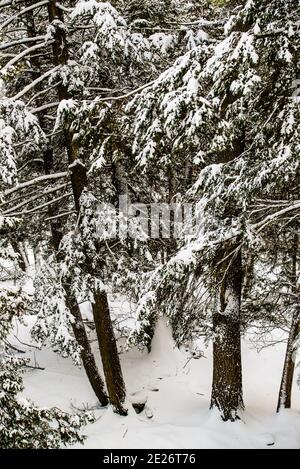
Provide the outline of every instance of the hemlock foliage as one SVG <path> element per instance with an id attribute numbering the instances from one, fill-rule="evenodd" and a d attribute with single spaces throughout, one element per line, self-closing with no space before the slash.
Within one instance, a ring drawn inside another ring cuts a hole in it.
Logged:
<path id="1" fill-rule="evenodd" d="M 50 448 L 83 440 L 78 431 L 91 417 L 70 415 L 56 409 L 40 409 L 18 396 L 23 389 L 21 373 L 24 363 L 13 355 L 6 342 L 13 323 L 28 313 L 36 316 L 31 336 L 41 345 L 47 345 L 83 368 L 101 405 L 111 404 L 120 415 L 126 415 L 126 392 L 117 346 L 118 335 L 126 336 L 127 346 L 151 347 L 156 321 L 162 313 L 169 319 L 176 344 L 192 347 L 201 334 L 214 345 L 214 375 L 211 406 L 218 408 L 223 420 L 238 420 L 243 406 L 240 338 L 249 327 L 259 324 L 265 332 L 279 326 L 290 330 L 278 407 L 289 407 L 294 368 L 294 353 L 299 342 L 299 263 L 300 39 L 299 30 L 300 8 L 298 0 L 190 1 L 139 0 L 103 2 L 88 0 L 58 2 L 52 0 L 39 6 L 32 2 L 0 2 L 0 220 L 1 270 L 10 270 L 19 280 L 20 288 L 11 292 L 4 285 L 0 297 L 2 322 L 0 332 L 1 358 L 1 439 L 3 447 Z M 192 204 L 197 225 L 172 237 L 150 237 L 141 221 L 152 204 Z M 134 303 L 134 325 L 120 327 L 110 313 L 110 293 L 124 295 Z M 90 342 L 96 333 L 105 377 L 98 370 Z M 27 269 L 34 269 L 34 296 L 25 296 Z M 82 315 L 81 304 L 87 300 L 92 305 L 92 328 Z M 122 195 L 131 206 L 129 212 L 115 213 Z M 35 266 L 29 264 L 33 253 Z"/>

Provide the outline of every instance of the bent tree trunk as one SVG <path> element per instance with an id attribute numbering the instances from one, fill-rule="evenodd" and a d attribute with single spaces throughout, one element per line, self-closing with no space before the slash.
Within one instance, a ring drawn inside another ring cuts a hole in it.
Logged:
<path id="1" fill-rule="evenodd" d="M 84 324 L 78 302 L 69 285 L 63 284 L 66 305 L 74 319 L 72 326 L 73 333 L 76 340 L 80 347 L 80 354 L 83 366 L 91 386 L 95 394 L 102 406 L 106 406 L 108 403 L 108 399 L 104 389 L 104 383 L 99 373 Z M 51 221 L 50 224 L 52 245 L 58 259 L 61 254 L 59 252 L 59 247 L 62 237 L 62 230 L 59 222 Z M 53 157 L 53 153 L 49 148 L 43 152 L 45 174 L 51 173 L 53 169 L 53 158 L 49 158 L 50 152 Z M 48 214 L 50 218 L 54 216 L 56 207 L 50 206 L 48 210 Z"/>
<path id="2" fill-rule="evenodd" d="M 66 294 L 66 304 L 75 320 L 72 327 L 75 338 L 81 349 L 81 357 L 83 365 L 90 383 L 100 403 L 105 407 L 108 403 L 108 399 L 104 389 L 104 383 L 99 373 L 95 360 L 87 335 L 77 300 L 72 292 L 65 285 L 64 287 Z"/>
<path id="3" fill-rule="evenodd" d="M 231 262 L 223 279 L 219 295 L 219 309 L 213 313 L 214 342 L 213 345 L 213 377 L 211 403 L 211 408 L 218 408 L 224 421 L 234 421 L 240 418 L 238 412 L 244 408 L 242 389 L 242 375 L 241 352 L 240 327 L 240 312 L 242 280 L 242 260 L 240 251 Z"/>
<path id="4" fill-rule="evenodd" d="M 94 319 L 98 340 L 100 353 L 102 361 L 104 373 L 110 401 L 115 411 L 121 415 L 127 415 L 127 409 L 124 407 L 124 403 L 126 395 L 125 385 L 124 381 L 114 333 L 108 304 L 107 293 L 99 288 L 95 288 L 94 297 L 94 302 L 92 305 Z"/>
<path id="5" fill-rule="evenodd" d="M 105 407 L 108 403 L 108 399 L 104 387 L 104 383 L 101 377 L 95 360 L 84 324 L 77 299 L 69 285 L 64 283 L 63 287 L 65 295 L 65 299 L 66 305 L 74 319 L 72 326 L 74 336 L 80 348 L 80 355 L 82 363 L 91 386 L 101 405 Z M 51 238 L 57 259 L 60 256 L 59 249 L 60 242 L 62 238 L 62 233 L 59 227 L 53 222 L 50 222 L 51 230 Z M 49 217 L 53 216 L 53 211 L 51 207 L 48 210 Z"/>
<path id="6" fill-rule="evenodd" d="M 104 387 L 104 383 L 100 375 L 91 347 L 85 327 L 79 305 L 76 297 L 68 284 L 63 283 L 63 287 L 65 295 L 65 301 L 66 305 L 74 319 L 72 326 L 74 336 L 80 348 L 80 355 L 82 363 L 91 386 L 101 405 L 104 406 L 108 405 L 108 399 Z M 58 258 L 59 256 L 59 245 L 61 240 L 62 234 L 56 225 L 51 221 L 51 236 L 54 249 Z M 49 210 L 49 216 L 53 215 L 51 208 Z"/>

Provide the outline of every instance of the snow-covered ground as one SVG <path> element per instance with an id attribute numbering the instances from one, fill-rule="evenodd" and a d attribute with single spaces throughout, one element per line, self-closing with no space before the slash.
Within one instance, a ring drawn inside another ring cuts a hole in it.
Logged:
<path id="1" fill-rule="evenodd" d="M 300 448 L 300 392 L 295 382 L 293 396 L 293 410 L 284 411 L 279 415 L 275 414 L 277 396 L 284 354 L 285 344 L 280 343 L 259 353 L 252 348 L 249 339 L 243 340 L 243 359 L 244 393 L 246 409 L 240 422 L 232 423 L 223 423 L 215 411 L 209 411 L 209 405 L 212 369 L 212 349 L 204 349 L 204 358 L 189 360 L 185 351 L 174 348 L 170 332 L 165 322 L 161 319 L 158 324 L 151 354 L 133 350 L 122 354 L 122 361 L 129 399 L 136 400 L 147 398 L 146 409 L 138 416 L 131 406 L 128 417 L 121 417 L 113 413 L 110 408 L 96 409 L 95 414 L 98 420 L 83 430 L 87 437 L 84 448 L 271 448 Z M 20 348 L 27 351 L 29 357 L 46 370 L 29 370 L 25 375 L 25 394 L 41 406 L 56 406 L 66 410 L 76 407 L 97 407 L 97 403 L 83 370 L 76 368 L 70 360 L 61 358 L 48 349 L 38 350 L 32 349 L 20 344 L 14 337 L 13 342 Z M 17 335 L 23 342 L 30 342 L 28 327 L 18 325 Z M 29 326 L 33 318 L 26 318 Z M 99 352 L 95 351 L 100 366 Z"/>

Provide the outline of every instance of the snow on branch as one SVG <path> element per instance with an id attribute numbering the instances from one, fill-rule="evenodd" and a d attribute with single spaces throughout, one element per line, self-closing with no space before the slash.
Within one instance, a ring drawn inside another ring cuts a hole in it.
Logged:
<path id="1" fill-rule="evenodd" d="M 14 46 L 16 45 L 23 44 L 29 42 L 37 42 L 45 39 L 45 37 L 46 36 L 42 35 L 40 36 L 39 36 L 24 38 L 13 41 L 0 44 L 0 50 L 4 50 Z"/>
<path id="2" fill-rule="evenodd" d="M 30 47 L 26 49 L 20 53 L 16 56 L 15 56 L 2 68 L 0 72 L 2 73 L 8 70 L 9 68 L 10 67 L 27 55 L 32 53 L 34 51 L 49 45 L 53 43 L 55 41 L 53 40 L 49 40 L 46 42 L 40 43 Z"/>
<path id="3" fill-rule="evenodd" d="M 7 196 L 15 192 L 31 186 L 34 185 L 42 183 L 49 180 L 64 178 L 68 176 L 68 172 L 62 172 L 58 173 L 40 176 L 36 178 L 29 181 L 27 181 L 16 186 L 3 192 L 3 196 Z"/>
<path id="4" fill-rule="evenodd" d="M 44 111 L 45 110 L 50 108 L 55 107 L 59 105 L 59 102 L 55 102 L 53 103 L 49 103 L 41 106 L 37 108 L 34 108 L 30 109 L 30 112 L 33 114 Z"/>
<path id="5" fill-rule="evenodd" d="M 13 97 L 11 99 L 15 100 L 19 99 L 23 96 L 29 91 L 46 78 L 51 75 L 57 71 L 61 68 L 61 65 L 59 65 L 46 72 L 42 75 L 37 78 L 24 88 L 17 94 Z"/>
<path id="6" fill-rule="evenodd" d="M 267 226 L 271 223 L 276 221 L 277 219 L 283 215 L 284 215 L 289 212 L 299 210 L 300 208 L 300 201 L 298 200 L 286 207 L 274 213 L 269 215 L 259 222 L 253 225 L 253 228 L 258 228 L 257 232 L 259 233 L 261 231 Z"/>
<path id="7" fill-rule="evenodd" d="M 14 211 L 18 210 L 23 207 L 36 200 L 49 195 L 50 194 L 54 192 L 56 192 L 62 189 L 66 189 L 67 186 L 68 188 L 68 184 L 61 184 L 61 185 L 45 190 L 42 192 L 38 191 L 38 193 L 33 196 L 28 198 L 24 201 L 24 200 L 18 204 L 13 206 L 13 207 L 2 212 L 4 216 L 9 215 Z M 14 198 L 11 202 L 10 200 L 9 203 L 15 203 L 15 201 L 19 199 L 18 198 Z M 7 205 L 7 201 L 2 204 L 0 204 L 0 208 L 4 204 Z"/>
<path id="8" fill-rule="evenodd" d="M 147 83 L 123 95 L 118 96 L 114 96 L 102 98 L 101 98 L 96 101 L 115 101 L 119 100 L 126 99 L 136 94 L 153 85 L 156 81 L 157 80 L 153 80 L 153 81 Z"/>
<path id="9" fill-rule="evenodd" d="M 0 30 L 4 28 L 20 16 L 21 16 L 32 10 L 33 10 L 49 3 L 49 0 L 43 0 L 41 1 L 36 3 L 25 8 L 19 12 L 14 15 L 10 17 L 0 25 Z M 1 6 L 6 6 L 6 4 L 4 5 L 0 5 Z"/>

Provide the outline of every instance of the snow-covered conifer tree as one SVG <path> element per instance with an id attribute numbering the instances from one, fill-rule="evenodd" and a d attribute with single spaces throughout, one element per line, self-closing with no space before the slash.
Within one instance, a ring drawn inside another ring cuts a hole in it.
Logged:
<path id="1" fill-rule="evenodd" d="M 135 117 L 135 146 L 139 163 L 148 166 L 181 155 L 199 166 L 199 175 L 188 196 L 197 202 L 200 223 L 196 236 L 182 241 L 182 250 L 163 269 L 169 273 L 156 278 L 161 290 L 164 280 L 174 277 L 179 288 L 184 278 L 189 275 L 189 287 L 194 289 L 200 272 L 203 282 L 209 287 L 213 320 L 214 366 L 212 405 L 218 407 L 224 420 L 238 419 L 239 409 L 243 408 L 242 393 L 240 344 L 240 314 L 243 277 L 244 251 L 250 249 L 254 239 L 271 223 L 277 222 L 286 213 L 294 213 L 298 206 L 293 199 L 299 179 L 298 138 L 298 126 L 299 100 L 295 99 L 293 87 L 299 72 L 299 38 L 295 13 L 299 8 L 298 1 L 257 2 L 253 0 L 246 2 L 226 24 L 224 39 L 216 45 L 197 46 L 177 61 L 174 66 L 159 77 L 151 88 L 142 92 L 131 104 L 130 109 Z M 287 180 L 292 187 L 291 200 L 282 200 L 282 208 L 275 209 L 268 200 L 281 197 Z M 257 199 L 266 199 L 268 206 L 264 217 L 257 222 L 251 210 Z M 167 293 L 169 282 L 163 291 Z"/>

